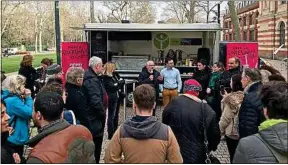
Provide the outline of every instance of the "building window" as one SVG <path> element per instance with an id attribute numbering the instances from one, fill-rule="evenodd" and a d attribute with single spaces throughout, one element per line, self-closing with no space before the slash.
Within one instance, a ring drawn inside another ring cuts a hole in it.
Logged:
<path id="1" fill-rule="evenodd" d="M 285 46 L 285 25 L 283 21 L 280 23 L 280 47 L 283 43 Z"/>
<path id="2" fill-rule="evenodd" d="M 249 33 L 250 42 L 251 41 L 255 41 L 254 37 L 255 33 L 255 31 L 254 30 L 250 30 Z"/>
<path id="3" fill-rule="evenodd" d="M 287 4 L 288 2 L 288 1 L 286 1 L 282 0 L 281 3 L 282 4 Z"/>
<path id="4" fill-rule="evenodd" d="M 246 41 L 247 41 L 247 31 L 244 31 L 243 34 L 243 40 Z"/>
<path id="5" fill-rule="evenodd" d="M 229 40 L 232 40 L 232 34 L 230 32 L 229 36 Z"/>
<path id="6" fill-rule="evenodd" d="M 246 17 L 243 17 L 243 25 L 246 26 Z"/>
<path id="7" fill-rule="evenodd" d="M 253 23 L 253 15 L 251 15 L 253 14 L 249 15 L 249 25 L 252 25 Z"/>
<path id="8" fill-rule="evenodd" d="M 240 26 L 242 25 L 241 20 L 242 22 L 242 18 L 239 18 L 239 22 Z"/>

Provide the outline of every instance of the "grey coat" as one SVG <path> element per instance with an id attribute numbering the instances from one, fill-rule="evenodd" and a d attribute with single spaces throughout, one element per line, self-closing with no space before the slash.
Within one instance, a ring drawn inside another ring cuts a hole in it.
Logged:
<path id="1" fill-rule="evenodd" d="M 288 163 L 287 160 L 288 156 L 287 135 L 287 122 L 283 123 L 280 123 L 266 129 L 262 130 L 257 134 L 249 136 L 240 140 L 235 153 L 233 163 L 240 164 L 247 164 L 245 163 L 254 164 L 259 164 L 268 163 L 270 164 L 279 163 L 279 162 L 273 154 L 271 150 L 269 148 L 272 148 L 275 152 L 276 150 L 277 155 L 281 157 L 281 159 L 280 163 Z M 267 144 L 269 147 L 268 149 Z M 266 144 L 263 143 L 265 142 Z"/>

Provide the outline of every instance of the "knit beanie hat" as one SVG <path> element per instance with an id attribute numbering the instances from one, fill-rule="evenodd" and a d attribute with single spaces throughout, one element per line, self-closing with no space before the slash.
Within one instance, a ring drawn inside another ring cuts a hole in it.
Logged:
<path id="1" fill-rule="evenodd" d="M 47 74 L 48 75 L 52 75 L 57 74 L 61 72 L 62 72 L 62 67 L 60 65 L 56 64 L 53 64 L 48 67 L 47 68 L 47 72 L 46 70 Z"/>
<path id="2" fill-rule="evenodd" d="M 184 87 L 183 92 L 186 93 L 196 96 L 197 96 L 197 93 L 201 91 L 202 91 L 202 87 L 200 83 L 194 79 L 190 79 L 184 82 Z"/>

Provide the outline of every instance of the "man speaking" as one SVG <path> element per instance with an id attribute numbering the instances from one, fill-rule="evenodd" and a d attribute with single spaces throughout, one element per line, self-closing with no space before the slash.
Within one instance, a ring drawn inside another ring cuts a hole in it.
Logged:
<path id="1" fill-rule="evenodd" d="M 156 95 L 156 105 L 154 110 L 153 108 L 153 116 L 155 116 L 156 115 L 157 103 L 159 96 L 160 89 L 159 88 L 159 84 L 162 83 L 163 83 L 163 78 L 158 71 L 154 69 L 155 64 L 154 63 L 153 61 L 148 61 L 145 67 L 143 67 L 142 72 L 140 72 L 138 79 L 140 85 L 145 84 L 150 84 L 154 89 L 155 87 Z"/>

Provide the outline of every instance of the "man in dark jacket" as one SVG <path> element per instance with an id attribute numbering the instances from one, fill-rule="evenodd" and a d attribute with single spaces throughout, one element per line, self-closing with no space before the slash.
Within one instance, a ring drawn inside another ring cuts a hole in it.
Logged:
<path id="1" fill-rule="evenodd" d="M 254 69 L 246 68 L 243 72 L 241 82 L 244 89 L 244 98 L 240 108 L 239 115 L 239 132 L 240 138 L 241 138 L 252 135 L 256 133 L 258 133 L 258 126 L 260 125 L 261 121 L 261 117 L 265 117 L 262 114 L 262 105 L 259 93 L 262 86 L 261 80 L 262 80 L 261 74 L 258 69 Z"/>
<path id="2" fill-rule="evenodd" d="M 231 58 L 228 60 L 228 64 L 229 70 L 224 71 L 221 75 L 219 80 L 219 84 L 220 86 L 218 88 L 221 86 L 225 86 L 224 87 L 230 88 L 230 81 L 232 76 L 236 74 L 241 74 L 240 64 L 240 60 L 239 59 L 234 57 L 235 58 Z"/>
<path id="3" fill-rule="evenodd" d="M 38 127 L 38 135 L 37 135 L 28 141 L 28 145 L 33 148 L 31 152 L 28 157 L 27 163 L 30 164 L 55 164 L 66 163 L 70 164 L 79 163 L 94 163 L 94 145 L 92 136 L 88 129 L 83 126 L 79 125 L 70 125 L 66 120 L 62 119 L 63 112 L 64 106 L 64 102 L 61 95 L 57 93 L 53 92 L 42 92 L 37 94 L 34 105 L 33 120 L 35 126 Z"/>
<path id="4" fill-rule="evenodd" d="M 156 93 L 156 108 L 154 109 L 153 110 L 153 116 L 155 116 L 156 112 L 158 99 L 159 97 L 159 91 L 160 93 L 159 84 L 162 83 L 163 83 L 163 78 L 158 71 L 154 69 L 154 65 L 155 66 L 153 61 L 148 61 L 146 64 L 146 65 L 142 70 L 139 75 L 138 81 L 140 85 L 143 84 L 149 84 L 155 89 Z"/>
<path id="5" fill-rule="evenodd" d="M 264 106 L 264 115 L 267 120 L 262 123 L 259 128 L 259 133 L 247 137 L 240 140 L 234 158 L 233 163 L 240 164 L 262 164 L 266 163 L 270 164 L 281 163 L 288 164 L 288 146 L 287 141 L 288 133 L 287 135 L 288 117 L 288 108 L 287 104 L 288 94 L 288 86 L 287 82 L 278 82 L 274 81 L 269 82 L 263 86 L 261 93 L 262 102 Z"/>
<path id="6" fill-rule="evenodd" d="M 183 159 L 183 163 L 195 164 L 204 164 L 206 159 L 206 155 L 204 141 L 204 133 L 203 116 L 205 112 L 206 119 L 207 137 L 209 145 L 208 147 L 210 151 L 216 151 L 217 147 L 220 142 L 220 131 L 218 123 L 216 121 L 216 114 L 206 102 L 198 98 L 199 93 L 202 89 L 200 84 L 194 79 L 191 79 L 184 82 L 184 95 L 181 95 L 173 99 L 165 108 L 163 112 L 163 123 L 169 125 L 172 129 L 175 135 L 180 147 L 181 152 Z"/>
<path id="7" fill-rule="evenodd" d="M 84 75 L 84 79 L 82 87 L 82 91 L 84 96 L 84 102 L 88 105 L 85 105 L 86 109 L 83 109 L 83 112 L 82 112 L 85 116 L 84 126 L 86 126 L 91 132 L 93 136 L 93 140 L 95 144 L 95 157 L 96 163 L 99 163 L 101 154 L 102 146 L 104 131 L 106 115 L 105 107 L 104 102 L 105 98 L 107 95 L 99 75 L 101 74 L 103 69 L 102 64 L 103 66 L 102 61 L 99 57 L 94 56 L 90 58 L 89 63 L 89 67 L 87 71 L 86 71 Z"/>

